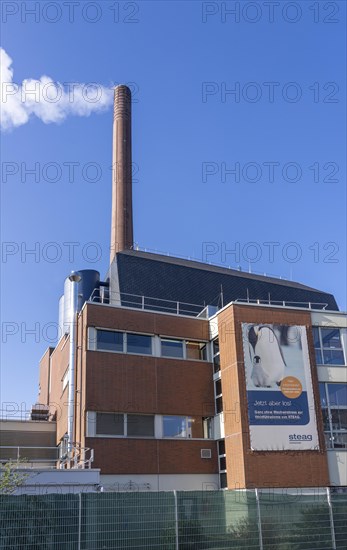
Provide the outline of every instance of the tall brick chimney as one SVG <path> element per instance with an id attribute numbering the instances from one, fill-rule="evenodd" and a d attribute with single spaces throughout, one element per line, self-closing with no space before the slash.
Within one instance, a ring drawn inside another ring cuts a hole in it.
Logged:
<path id="1" fill-rule="evenodd" d="M 131 139 L 131 91 L 126 85 L 118 85 L 114 91 L 114 111 L 113 134 L 113 153 L 112 176 L 112 211 L 111 234 L 110 262 L 111 264 L 117 252 L 133 247 L 133 226 L 132 203 L 132 162 Z"/>

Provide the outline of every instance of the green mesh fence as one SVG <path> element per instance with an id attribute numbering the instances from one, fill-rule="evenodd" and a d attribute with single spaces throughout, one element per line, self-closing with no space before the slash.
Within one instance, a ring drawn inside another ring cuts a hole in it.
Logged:
<path id="1" fill-rule="evenodd" d="M 347 550 L 347 493 L 343 494 L 331 494 L 331 500 L 333 519 L 335 535 L 336 545 L 336 549 Z"/>
<path id="2" fill-rule="evenodd" d="M 175 524 L 175 505 L 173 493 L 114 493 L 82 494 L 81 549 L 134 549 L 176 548 L 167 542 L 167 538 Z"/>
<path id="3" fill-rule="evenodd" d="M 70 495 L 53 494 L 45 495 L 0 496 L 0 550 L 22 549 L 35 550 L 41 549 L 60 550 L 73 550 L 78 548 L 78 531 L 79 499 L 78 495 Z"/>
<path id="4" fill-rule="evenodd" d="M 332 548 L 332 538 L 329 505 L 326 493 L 306 495 L 299 490 L 297 494 L 284 490 L 283 494 L 267 492 L 260 492 L 260 503 L 262 538 L 264 550 L 324 550 Z"/>
<path id="5" fill-rule="evenodd" d="M 246 549 L 251 550 L 334 550 L 334 540 L 338 550 L 347 549 L 347 494 L 331 494 L 331 508 L 327 493 L 307 494 L 283 492 L 259 491 L 257 496 L 255 491 L 241 491 L 147 492 L 128 492 L 34 495 L 0 496 L 0 550 L 20 549 L 81 550 L 125 549 L 204 550 Z"/>

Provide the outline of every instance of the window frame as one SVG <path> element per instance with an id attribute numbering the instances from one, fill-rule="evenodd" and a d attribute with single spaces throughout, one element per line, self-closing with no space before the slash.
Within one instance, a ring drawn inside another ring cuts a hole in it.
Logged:
<path id="1" fill-rule="evenodd" d="M 111 438 L 122 439 L 126 438 L 135 439 L 156 439 L 155 430 L 155 414 L 129 413 L 116 412 L 102 411 L 95 411 L 95 436 L 89 436 L 87 437 L 107 438 Z M 116 434 L 98 433 L 97 428 L 97 418 L 98 414 L 112 415 L 116 415 L 123 416 L 123 434 Z M 153 435 L 138 435 L 128 434 L 128 416 L 133 416 L 131 415 L 140 416 L 153 417 Z"/>
<path id="2" fill-rule="evenodd" d="M 320 398 L 320 403 L 322 411 L 323 417 L 323 428 L 327 449 L 328 450 L 340 450 L 347 451 L 347 438 L 345 443 L 343 447 L 334 445 L 335 436 L 342 435 L 347 435 L 347 426 L 344 428 L 337 429 L 333 427 L 332 416 L 332 411 L 340 411 L 342 410 L 347 411 L 347 401 L 345 405 L 335 405 L 330 403 L 330 393 L 327 386 L 332 386 L 336 385 L 345 386 L 347 391 L 347 383 L 339 382 L 319 382 Z M 326 429 L 326 425 L 324 419 L 324 414 L 327 414 L 328 423 L 329 429 Z M 324 393 L 322 396 L 322 387 Z M 323 404 L 323 398 L 326 404 Z"/>
<path id="3" fill-rule="evenodd" d="M 315 361 L 317 366 L 334 367 L 342 367 L 346 366 L 346 352 L 344 348 L 344 339 L 343 335 L 346 330 L 344 327 L 330 326 L 332 325 L 321 326 L 314 325 L 312 328 L 312 333 L 314 346 L 315 356 Z M 339 331 L 340 347 L 325 347 L 323 341 L 322 330 L 335 330 Z M 325 362 L 324 357 L 325 359 L 324 352 L 331 352 L 333 351 L 337 351 L 342 353 L 342 363 L 335 363 Z M 319 347 L 316 347 L 315 331 L 317 331 L 318 337 Z M 322 360 L 318 361 L 318 353 Z"/>
<path id="4" fill-rule="evenodd" d="M 223 405 L 223 394 L 221 377 L 214 379 L 214 385 L 215 405 L 215 414 L 218 415 L 222 413 L 224 408 Z M 220 393 L 217 394 L 217 384 L 220 384 Z M 221 405 L 221 410 L 218 411 L 217 402 L 222 404 Z"/>
<path id="5" fill-rule="evenodd" d="M 124 332 L 125 339 L 124 344 L 124 353 L 127 354 L 136 355 L 147 356 L 153 356 L 153 335 L 144 333 L 130 332 Z M 128 351 L 128 338 L 129 334 L 131 336 L 140 336 L 145 337 L 150 339 L 150 353 L 145 353 L 130 351 Z"/>
<path id="6" fill-rule="evenodd" d="M 102 352 L 117 353 L 121 353 L 119 354 L 125 353 L 125 348 L 126 350 L 125 343 L 125 337 L 126 333 L 122 331 L 113 329 L 110 329 L 106 328 L 106 329 L 99 327 L 101 328 L 96 328 L 96 351 Z M 98 346 L 98 332 L 107 332 L 121 334 L 122 336 L 122 350 L 116 350 L 100 349 Z"/>
<path id="7" fill-rule="evenodd" d="M 185 359 L 191 361 L 195 361 L 208 362 L 208 342 L 206 341 L 190 339 L 185 339 L 184 341 L 185 355 Z M 207 358 L 200 358 L 188 357 L 188 344 L 193 344 L 204 346 L 198 349 L 200 355 L 203 351 L 204 349 L 205 357 Z"/>
<path id="8" fill-rule="evenodd" d="M 95 349 L 91 350 L 89 347 L 89 351 L 93 351 L 110 353 L 121 354 L 126 354 L 142 356 L 151 357 L 149 356 L 154 356 L 154 345 L 153 341 L 154 335 L 146 333 L 138 332 L 128 332 L 119 330 L 100 327 L 94 327 L 96 332 L 95 341 Z M 122 334 L 123 338 L 122 341 L 122 350 L 116 350 L 100 349 L 98 346 L 98 332 L 102 332 L 106 332 Z M 139 353 L 132 351 L 128 351 L 128 335 L 142 336 L 150 338 L 151 347 L 150 348 L 150 353 Z"/>
<path id="9" fill-rule="evenodd" d="M 184 340 L 176 338 L 172 338 L 160 336 L 160 357 L 168 358 L 173 359 L 184 359 L 185 348 L 184 341 Z M 176 342 L 181 344 L 182 346 L 182 356 L 167 355 L 163 354 L 163 350 L 162 345 L 163 342 Z"/>
<path id="10" fill-rule="evenodd" d="M 184 415 L 162 415 L 162 438 L 165 439 L 172 439 L 177 440 L 188 439 L 192 439 L 191 434 L 189 438 L 189 434 L 188 436 L 189 424 L 188 417 Z M 171 435 L 165 435 L 165 419 L 168 418 L 177 418 L 184 419 L 185 426 L 185 430 L 186 435 L 175 435 L 177 436 Z"/>

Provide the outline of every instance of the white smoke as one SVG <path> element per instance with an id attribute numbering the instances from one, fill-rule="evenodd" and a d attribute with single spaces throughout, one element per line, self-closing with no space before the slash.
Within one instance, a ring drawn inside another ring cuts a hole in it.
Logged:
<path id="1" fill-rule="evenodd" d="M 96 83 L 85 84 L 68 82 L 61 83 L 53 81 L 49 76 L 42 76 L 39 80 L 33 79 L 26 79 L 19 85 L 13 82 L 12 60 L 3 48 L 0 48 L 0 87 L 1 129 L 9 130 L 27 123 L 31 116 L 36 116 L 45 123 L 58 123 L 64 120 L 68 115 L 87 116 L 94 112 L 101 112 L 107 109 L 113 103 L 113 87 L 108 88 Z"/>

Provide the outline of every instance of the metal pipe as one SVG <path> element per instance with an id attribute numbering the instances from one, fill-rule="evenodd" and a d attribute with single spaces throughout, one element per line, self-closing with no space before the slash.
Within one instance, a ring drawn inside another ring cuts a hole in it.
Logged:
<path id="1" fill-rule="evenodd" d="M 69 278 L 72 286 L 71 291 L 71 314 L 70 337 L 69 360 L 69 384 L 68 407 L 68 451 L 72 451 L 74 440 L 74 426 L 75 404 L 75 351 L 76 329 L 77 320 L 78 298 L 78 284 L 81 280 L 81 275 L 77 272 L 72 272 Z"/>

